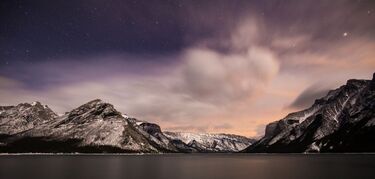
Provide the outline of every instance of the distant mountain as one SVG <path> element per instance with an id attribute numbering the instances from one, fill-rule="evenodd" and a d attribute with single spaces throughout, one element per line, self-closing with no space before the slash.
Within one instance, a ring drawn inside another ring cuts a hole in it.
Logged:
<path id="1" fill-rule="evenodd" d="M 330 91 L 325 97 L 316 100 L 314 104 L 309 108 L 298 112 L 292 113 L 280 120 L 267 125 L 264 137 L 243 151 L 246 152 L 375 152 L 375 73 L 372 80 L 348 80 L 346 84 L 337 89 Z"/>
<path id="2" fill-rule="evenodd" d="M 196 148 L 190 146 L 180 140 L 167 137 L 161 130 L 160 126 L 156 124 L 140 121 L 122 114 L 115 109 L 112 105 L 97 99 L 89 102 L 61 116 L 56 115 L 49 107 L 37 102 L 31 104 L 25 103 L 14 106 L 8 106 L 0 107 L 0 152 L 11 152 L 60 153 L 69 153 L 74 152 L 89 153 L 93 152 L 98 153 L 104 152 L 127 153 L 157 153 L 180 152 L 199 152 Z"/>
<path id="3" fill-rule="evenodd" d="M 190 147 L 181 141 L 177 140 L 173 140 L 167 137 L 162 131 L 159 125 L 152 123 L 151 123 L 144 121 L 140 121 L 134 118 L 128 118 L 128 119 L 138 130 L 142 132 L 144 136 L 146 136 L 152 141 L 156 143 L 156 145 L 160 146 L 174 152 L 198 152 L 195 149 Z"/>
<path id="4" fill-rule="evenodd" d="M 201 152 L 237 152 L 242 150 L 251 145 L 256 140 L 251 139 L 241 136 L 229 134 L 217 134 L 199 133 L 177 132 L 163 132 L 167 137 L 173 140 L 179 140 L 183 142 L 188 146 Z"/>

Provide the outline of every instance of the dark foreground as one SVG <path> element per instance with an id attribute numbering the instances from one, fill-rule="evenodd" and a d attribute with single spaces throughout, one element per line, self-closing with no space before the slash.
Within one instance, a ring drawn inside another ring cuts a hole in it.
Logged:
<path id="1" fill-rule="evenodd" d="M 343 179 L 348 178 L 358 179 L 371 178 L 375 178 L 375 155 L 367 154 L 317 154 L 313 155 L 295 154 L 170 154 L 166 155 L 60 155 L 52 156 L 40 155 L 0 156 L 0 178 L 5 179 L 20 178 L 57 179 L 61 178 L 78 179 L 84 178 L 97 179 L 125 178 L 164 179 L 168 178 L 173 179 L 183 178 L 190 179 L 204 178 L 225 179 L 234 178 L 238 179 L 247 178 L 264 179 L 262 178 L 272 179 L 276 178 L 297 179 L 302 178 L 307 179 L 338 178 Z"/>

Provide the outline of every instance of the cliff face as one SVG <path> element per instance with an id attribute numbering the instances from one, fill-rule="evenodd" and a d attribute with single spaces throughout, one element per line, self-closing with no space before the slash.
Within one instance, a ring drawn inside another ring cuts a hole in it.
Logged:
<path id="1" fill-rule="evenodd" d="M 243 151 L 247 152 L 334 152 L 338 151 L 345 152 L 350 152 L 354 151 L 361 152 L 375 151 L 375 142 L 373 142 L 374 130 L 373 124 L 375 123 L 374 113 L 375 109 L 375 79 L 370 80 L 348 80 L 347 84 L 335 90 L 330 91 L 325 97 L 316 100 L 314 104 L 309 108 L 298 112 L 289 114 L 285 118 L 267 125 L 264 137 Z"/>

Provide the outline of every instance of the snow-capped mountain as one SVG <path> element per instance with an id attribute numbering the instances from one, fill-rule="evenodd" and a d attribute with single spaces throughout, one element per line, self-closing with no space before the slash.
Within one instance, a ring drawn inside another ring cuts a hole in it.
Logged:
<path id="1" fill-rule="evenodd" d="M 337 89 L 330 91 L 325 97 L 316 100 L 314 104 L 308 109 L 293 113 L 278 121 L 269 124 L 266 128 L 265 136 L 244 151 L 251 152 L 375 152 L 375 73 L 372 80 L 348 80 L 346 84 Z"/>
<path id="2" fill-rule="evenodd" d="M 255 140 L 241 136 L 229 134 L 216 134 L 200 133 L 178 132 L 163 132 L 167 137 L 173 140 L 179 140 L 183 142 L 188 146 L 198 151 L 205 152 L 236 152 L 244 149 L 250 145 Z"/>
<path id="3" fill-rule="evenodd" d="M 54 113 L 50 108 L 37 102 L 31 104 L 25 103 L 14 106 L 10 106 L 0 107 L 0 152 L 122 152 L 153 153 L 176 152 L 197 152 L 198 150 L 177 139 L 172 139 L 166 136 L 162 131 L 159 125 L 131 118 L 119 112 L 110 104 L 97 99 L 89 102 L 71 111 L 59 116 Z"/>
<path id="4" fill-rule="evenodd" d="M 47 106 L 43 105 L 39 102 L 34 102 L 30 104 L 26 103 L 20 104 L 16 106 L 0 106 L 0 130 L 2 135 L 12 135 L 24 131 L 28 130 L 32 128 L 50 120 L 58 116 Z"/>
<path id="5" fill-rule="evenodd" d="M 55 116 L 36 125 L 29 129 L 21 131 L 7 138 L 7 148 L 17 151 L 22 150 L 33 152 L 96 152 L 100 151 L 117 152 L 160 152 L 159 148 L 151 143 L 135 126 L 122 116 L 120 112 L 116 111 L 112 105 L 99 100 L 93 100 L 61 116 Z M 34 114 L 30 114 L 27 118 L 33 118 Z M 38 143 L 43 144 L 35 148 Z"/>

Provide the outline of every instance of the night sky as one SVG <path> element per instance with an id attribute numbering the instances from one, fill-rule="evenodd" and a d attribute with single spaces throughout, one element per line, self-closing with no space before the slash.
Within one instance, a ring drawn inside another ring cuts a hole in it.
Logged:
<path id="1" fill-rule="evenodd" d="M 161 0 L 131 0 L 78 0 L 74 1 L 58 0 L 1 0 L 0 5 L 0 105 L 13 105 L 23 102 L 40 101 L 59 113 L 63 113 L 93 99 L 99 98 L 114 105 L 121 112 L 140 119 L 158 123 L 164 130 L 202 132 L 221 132 L 255 136 L 262 135 L 265 124 L 281 118 L 290 112 L 308 107 L 316 98 L 324 96 L 328 90 L 344 84 L 347 79 L 354 78 L 369 79 L 375 71 L 375 0 L 217 0 L 213 1 Z"/>

